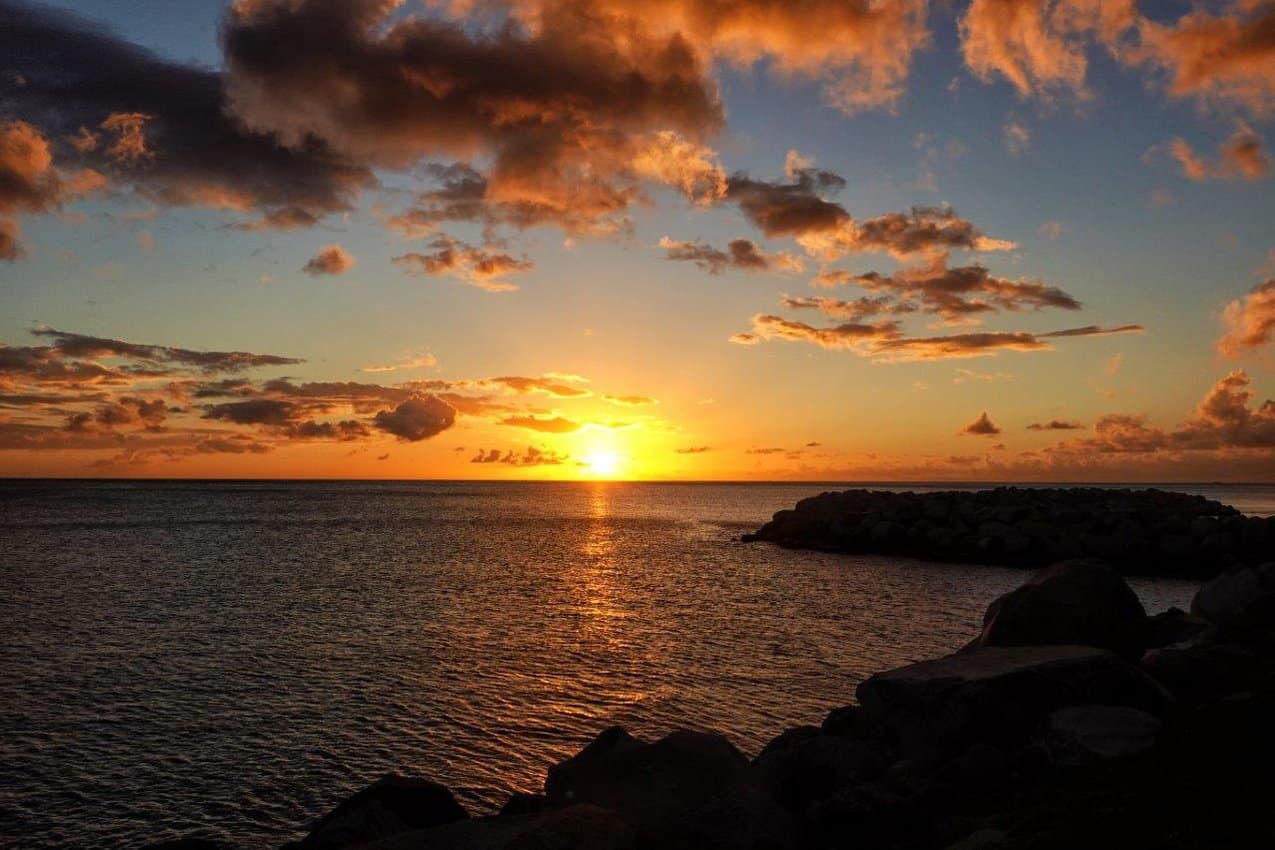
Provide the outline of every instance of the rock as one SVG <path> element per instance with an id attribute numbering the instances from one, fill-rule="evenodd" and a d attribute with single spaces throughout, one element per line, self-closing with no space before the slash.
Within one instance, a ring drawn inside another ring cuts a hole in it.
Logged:
<path id="1" fill-rule="evenodd" d="M 1121 758 L 1141 754 L 1154 746 L 1162 723 L 1158 718 L 1143 711 L 1125 706 L 1097 705 L 1067 707 L 1052 713 L 1047 720 L 1046 745 L 1054 762 L 1066 766 L 1079 766 L 1110 758 Z"/>
<path id="2" fill-rule="evenodd" d="M 1275 536 L 1268 521 L 1245 518 L 1233 508 L 1201 497 L 1152 489 L 1001 487 L 987 490 L 916 493 L 858 490 L 825 493 L 799 501 L 794 509 L 778 511 L 772 520 L 743 541 L 771 541 L 783 546 L 843 552 L 897 554 L 942 561 L 994 563 L 1018 566 L 1043 566 L 1063 558 L 1101 557 L 1110 560 L 1118 572 L 1208 578 L 1235 562 L 1252 564 L 1275 559 Z"/>
<path id="3" fill-rule="evenodd" d="M 1005 847 L 1009 835 L 1002 830 L 993 828 L 985 828 L 977 830 L 959 841 L 948 846 L 945 850 L 992 850 L 998 848 Z"/>
<path id="4" fill-rule="evenodd" d="M 827 798 L 846 785 L 868 781 L 879 775 L 889 764 L 889 754 L 881 742 L 825 733 L 812 727 L 801 727 L 784 733 L 766 747 L 754 763 L 765 789 L 784 807 L 793 811 L 802 811 L 812 802 Z"/>
<path id="5" fill-rule="evenodd" d="M 635 850 L 637 846 L 633 831 L 615 814 L 595 806 L 584 804 L 534 814 L 477 818 L 424 830 L 405 833 L 375 844 L 367 846 L 367 850 Z"/>
<path id="6" fill-rule="evenodd" d="M 677 731 L 653 743 L 644 743 L 616 727 L 605 731 L 577 755 L 550 769 L 545 787 L 550 806 L 587 802 L 615 812 L 634 830 L 640 842 L 657 847 L 767 848 L 788 846 L 791 829 L 783 812 L 763 791 L 746 758 L 726 738 L 708 733 Z"/>
<path id="7" fill-rule="evenodd" d="M 510 796 L 499 812 L 502 815 L 520 815 L 540 813 L 547 808 L 547 798 L 542 794 L 536 794 L 517 792 Z"/>
<path id="8" fill-rule="evenodd" d="M 1180 647 L 1169 647 L 1149 651 L 1142 660 L 1141 667 L 1180 700 L 1190 703 L 1213 701 L 1261 686 L 1269 687 L 1275 680 L 1275 660 L 1260 655 L 1249 646 L 1205 641 Z"/>
<path id="9" fill-rule="evenodd" d="M 1160 648 L 1195 640 L 1209 630 L 1210 624 L 1203 619 L 1171 607 L 1169 610 L 1147 618 L 1142 625 L 1142 644 L 1149 649 Z"/>
<path id="10" fill-rule="evenodd" d="M 423 829 L 465 819 L 469 816 L 445 786 L 420 778 L 388 775 L 350 797 L 318 821 L 307 836 L 300 841 L 286 845 L 286 850 L 334 850 L 359 846 L 405 832 Z"/>
<path id="11" fill-rule="evenodd" d="M 1082 646 L 1046 646 L 1038 647 L 984 647 L 971 652 L 923 662 L 874 675 L 857 687 L 858 702 L 892 733 L 904 754 L 958 752 L 970 743 L 1013 744 L 1027 739 L 1045 715 L 1062 707 L 1092 703 L 1127 705 L 1156 713 L 1164 711 L 1170 698 L 1152 678 L 1109 651 Z"/>
<path id="12" fill-rule="evenodd" d="M 1218 576 L 1200 588 L 1192 602 L 1191 613 L 1216 625 L 1228 635 L 1243 641 L 1270 644 L 1275 641 L 1275 562 L 1251 568 L 1231 570 Z"/>
<path id="13" fill-rule="evenodd" d="M 183 837 L 176 839 L 168 840 L 148 845 L 142 850 L 226 850 L 225 845 L 220 844 L 213 840 L 195 837 Z"/>
<path id="14" fill-rule="evenodd" d="M 1092 560 L 1072 560 L 1059 563 L 1039 572 L 1024 585 L 994 601 L 987 609 L 979 646 L 1083 645 L 1109 649 L 1136 661 L 1144 650 L 1142 627 L 1147 615 L 1136 595 L 1119 574 L 1103 562 Z"/>

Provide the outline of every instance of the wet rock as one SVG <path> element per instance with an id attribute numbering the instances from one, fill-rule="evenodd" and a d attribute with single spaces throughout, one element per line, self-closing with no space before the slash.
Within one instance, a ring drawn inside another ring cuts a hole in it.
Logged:
<path id="1" fill-rule="evenodd" d="M 781 808 L 765 794 L 747 759 L 723 736 L 679 730 L 653 743 L 642 742 L 616 726 L 607 730 L 575 756 L 550 769 L 545 788 L 549 805 L 558 806 L 576 803 L 591 803 L 617 813 L 634 831 L 641 843 L 657 847 L 766 848 L 787 846 L 791 829 Z"/>
<path id="2" fill-rule="evenodd" d="M 1080 766 L 1111 758 L 1125 758 L 1143 753 L 1154 746 L 1162 724 L 1158 718 L 1143 711 L 1125 706 L 1097 705 L 1067 707 L 1054 712 L 1048 718 L 1045 742 L 1052 759 L 1056 764 L 1067 766 Z"/>
<path id="3" fill-rule="evenodd" d="M 1089 703 L 1127 705 L 1156 713 L 1162 712 L 1170 699 L 1164 690 L 1146 674 L 1110 651 L 1080 646 L 1047 646 L 1039 647 L 988 647 L 931 661 L 922 662 L 874 675 L 857 687 L 858 702 L 892 732 L 904 754 L 955 752 L 976 740 L 995 745 L 1013 744 L 1027 739 L 1043 717 L 1058 708 Z"/>
<path id="4" fill-rule="evenodd" d="M 285 850 L 335 850 L 360 846 L 406 832 L 413 831 L 466 819 L 468 815 L 446 787 L 422 778 L 388 775 L 350 797 L 318 821 L 307 836 L 300 841 L 286 845 Z"/>
<path id="5" fill-rule="evenodd" d="M 1135 661 L 1143 652 L 1143 624 L 1146 614 L 1137 596 L 1118 573 L 1105 563 L 1094 560 L 1073 560 L 1059 563 L 1039 572 L 1023 586 L 995 600 L 987 610 L 978 646 L 997 646 L 1083 645 L 1109 649 Z"/>
<path id="6" fill-rule="evenodd" d="M 638 846 L 632 830 L 615 814 L 595 806 L 582 804 L 535 814 L 477 818 L 429 829 L 402 834 L 388 840 L 367 846 L 367 850 L 635 850 Z"/>
<path id="7" fill-rule="evenodd" d="M 168 840 L 146 846 L 143 850 L 228 850 L 228 846 L 209 839 L 195 837 L 184 837 L 176 839 Z"/>

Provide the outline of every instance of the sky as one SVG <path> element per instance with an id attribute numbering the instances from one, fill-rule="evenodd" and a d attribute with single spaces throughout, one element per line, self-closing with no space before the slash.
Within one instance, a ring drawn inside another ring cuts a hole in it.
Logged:
<path id="1" fill-rule="evenodd" d="M 1271 360 L 1275 323 L 1275 196 L 1269 140 L 1275 127 L 1275 3 L 1264 0 L 1135 3 L 1131 0 L 237 0 L 87 0 L 42 4 L 0 1 L 0 475 L 280 478 L 1095 481 L 1275 481 L 1275 412 Z"/>

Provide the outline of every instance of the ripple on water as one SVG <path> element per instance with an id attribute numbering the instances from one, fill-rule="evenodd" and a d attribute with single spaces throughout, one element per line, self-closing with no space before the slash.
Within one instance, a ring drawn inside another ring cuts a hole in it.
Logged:
<path id="1" fill-rule="evenodd" d="M 103 846 L 130 848 L 191 831 L 247 847 L 275 847 L 354 790 L 389 770 L 426 774 L 453 787 L 470 810 L 491 810 L 512 791 L 538 789 L 546 769 L 614 722 L 651 736 L 682 726 L 721 730 L 752 753 L 786 725 L 818 721 L 871 672 L 952 649 L 969 638 L 990 598 L 1022 582 L 1021 572 L 787 551 L 729 540 L 819 487 L 788 485 L 254 484 L 10 484 L 0 485 L 5 592 L 0 598 L 0 640 L 6 686 L 0 697 L 0 834 L 28 848 Z M 1149 609 L 1186 602 L 1191 587 L 1175 582 L 1138 582 Z"/>

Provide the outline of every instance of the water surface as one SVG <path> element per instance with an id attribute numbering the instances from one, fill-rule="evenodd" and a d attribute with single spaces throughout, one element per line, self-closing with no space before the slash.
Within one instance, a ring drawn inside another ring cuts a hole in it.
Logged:
<path id="1" fill-rule="evenodd" d="M 850 702 L 855 684 L 877 670 L 952 650 L 973 635 L 989 600 L 1025 579 L 1017 570 L 790 551 L 731 539 L 826 485 L 391 483 L 0 482 L 2 692 L 0 700 L 0 842 L 30 848 L 105 846 L 128 848 L 191 831 L 247 848 L 276 846 L 348 794 L 389 770 L 428 775 L 452 787 L 473 812 L 495 807 L 513 790 L 537 790 L 548 767 L 615 722 L 652 737 L 679 726 L 721 730 L 750 755 L 787 725 L 818 722 L 830 709 Z M 1181 582 L 1135 580 L 1134 585 L 1151 611 L 1188 603 L 1193 587 Z M 1261 514 L 1275 506 L 1270 489 L 1193 488 Z"/>

